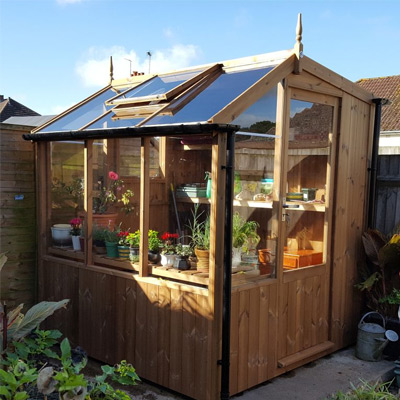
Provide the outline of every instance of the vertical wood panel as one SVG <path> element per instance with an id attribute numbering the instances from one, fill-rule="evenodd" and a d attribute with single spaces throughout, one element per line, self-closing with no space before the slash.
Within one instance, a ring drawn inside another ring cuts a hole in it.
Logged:
<path id="1" fill-rule="evenodd" d="M 238 356 L 238 391 L 240 392 L 248 388 L 248 362 L 249 344 L 248 340 L 249 332 L 249 308 L 250 304 L 249 291 L 242 291 L 239 295 L 239 342 L 238 349 L 239 347 Z"/>
<path id="2" fill-rule="evenodd" d="M 271 351 L 271 346 L 269 340 L 269 335 L 271 328 L 268 319 L 269 319 L 270 305 L 269 296 L 270 292 L 269 288 L 264 286 L 259 288 L 258 294 L 259 296 L 259 316 L 258 339 L 259 337 L 258 356 L 259 361 L 258 368 L 258 383 L 268 380 L 268 373 L 269 351 Z"/>
<path id="3" fill-rule="evenodd" d="M 184 334 L 183 329 L 183 293 L 179 290 L 171 289 L 171 321 L 169 329 L 170 341 L 170 363 L 169 386 L 172 390 L 181 391 L 182 381 L 182 357 L 186 356 L 183 352 L 183 338 Z"/>
<path id="4" fill-rule="evenodd" d="M 304 328 L 304 335 L 303 348 L 307 348 L 311 346 L 312 338 L 311 339 L 312 334 L 312 330 L 315 325 L 313 318 L 312 312 L 313 298 L 313 278 L 309 278 L 305 280 L 304 293 L 304 319 L 305 323 Z"/>
<path id="5" fill-rule="evenodd" d="M 296 282 L 296 309 L 295 322 L 296 320 L 295 351 L 297 352 L 303 350 L 304 346 L 304 328 L 306 323 L 304 320 L 304 281 L 302 280 Z"/>
<path id="6" fill-rule="evenodd" d="M 239 332 L 239 294 L 236 292 L 232 293 L 231 302 L 231 326 L 230 349 L 230 393 L 234 394 L 238 392 L 238 370 Z"/>
<path id="7" fill-rule="evenodd" d="M 145 330 L 147 322 L 147 306 L 148 298 L 147 300 L 146 290 L 147 284 L 138 281 L 137 286 L 137 293 L 136 316 L 136 324 L 135 347 L 135 367 L 138 372 L 139 376 L 146 377 L 145 370 L 145 366 L 147 361 L 146 346 L 146 332 Z"/>
<path id="8" fill-rule="evenodd" d="M 269 293 L 269 302 L 268 325 L 269 338 L 268 343 L 269 343 L 268 354 L 268 378 L 274 377 L 277 366 L 277 360 L 279 348 L 278 347 L 283 338 L 279 335 L 278 331 L 279 327 L 279 316 L 278 305 L 279 307 L 278 297 L 282 294 L 278 291 L 279 287 L 276 283 L 276 285 L 271 285 L 268 287 Z"/>
<path id="9" fill-rule="evenodd" d="M 183 314 L 182 323 L 183 327 L 182 346 L 182 393 L 188 396 L 195 397 L 195 345 L 196 323 L 195 313 L 196 307 L 196 296 L 191 293 L 187 293 L 183 302 Z"/>
<path id="10" fill-rule="evenodd" d="M 196 398 L 201 399 L 207 399 L 207 393 L 210 388 L 206 386 L 208 369 L 210 367 L 208 364 L 209 361 L 208 356 L 208 345 L 207 338 L 209 326 L 208 323 L 209 307 L 208 298 L 201 295 L 197 295 L 198 312 L 196 313 L 195 330 L 195 364 L 196 368 L 195 371 L 195 388 Z"/>
<path id="11" fill-rule="evenodd" d="M 164 286 L 160 286 L 158 292 L 158 313 L 157 317 L 158 321 L 158 330 L 157 335 L 158 339 L 157 348 L 157 382 L 164 386 L 169 387 L 170 356 L 170 336 L 181 336 L 175 325 L 173 331 L 171 331 L 171 296 L 170 289 Z"/>
<path id="12" fill-rule="evenodd" d="M 146 337 L 145 345 L 146 349 L 146 357 L 145 364 L 146 378 L 152 381 L 157 381 L 158 363 L 158 334 L 161 333 L 159 330 L 158 295 L 159 297 L 159 286 L 148 284 L 146 288 L 147 304 L 147 310 L 146 308 L 147 318 L 145 327 Z"/>
<path id="13" fill-rule="evenodd" d="M 260 296 L 259 288 L 255 288 L 250 290 L 249 299 L 249 315 L 248 356 L 248 387 L 255 386 L 258 382 L 259 351 L 259 344 L 260 310 Z"/>
<path id="14" fill-rule="evenodd" d="M 136 322 L 136 314 L 137 292 L 137 286 L 135 281 L 131 280 L 126 280 L 125 295 L 126 299 L 125 316 L 125 324 L 126 346 L 126 360 L 131 363 L 137 368 L 136 364 L 135 353 Z"/>

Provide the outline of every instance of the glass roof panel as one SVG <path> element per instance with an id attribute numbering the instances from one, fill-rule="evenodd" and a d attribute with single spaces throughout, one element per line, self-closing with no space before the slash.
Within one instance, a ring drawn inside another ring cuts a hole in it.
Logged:
<path id="1" fill-rule="evenodd" d="M 154 77 L 154 78 L 122 94 L 114 99 L 112 100 L 117 100 L 125 98 L 132 98 L 149 96 L 156 97 L 164 94 L 197 75 L 205 69 L 197 69 L 199 70 L 189 71 L 185 72 Z"/>
<path id="2" fill-rule="evenodd" d="M 237 97 L 275 67 L 267 67 L 265 68 L 255 69 L 237 72 L 223 73 L 213 82 L 195 97 L 190 102 L 177 112 L 174 113 L 174 109 L 181 102 L 186 100 L 181 98 L 180 101 L 172 103 L 169 109 L 172 115 L 160 115 L 150 119 L 145 125 L 171 124 L 178 123 L 206 121 Z M 190 97 L 190 92 L 187 96 Z"/>
<path id="3" fill-rule="evenodd" d="M 105 101 L 114 96 L 116 91 L 110 88 L 77 108 L 39 131 L 42 132 L 63 131 L 78 130 L 111 108 L 111 107 L 105 105 Z"/>
<path id="4" fill-rule="evenodd" d="M 113 120 L 112 118 L 115 114 L 111 112 L 97 121 L 85 128 L 85 130 L 94 129 L 111 128 L 128 127 L 132 127 L 136 125 L 144 119 L 144 118 L 123 119 L 119 119 Z"/>

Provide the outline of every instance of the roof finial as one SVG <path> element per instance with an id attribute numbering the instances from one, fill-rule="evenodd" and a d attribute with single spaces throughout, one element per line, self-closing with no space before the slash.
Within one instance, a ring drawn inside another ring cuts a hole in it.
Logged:
<path id="1" fill-rule="evenodd" d="M 110 85 L 112 84 L 113 76 L 113 63 L 112 56 L 110 56 Z"/>
<path id="2" fill-rule="evenodd" d="M 297 74 L 301 73 L 302 70 L 300 61 L 303 57 L 303 45 L 301 41 L 302 39 L 302 15 L 300 12 L 298 15 L 298 19 L 296 29 L 296 42 L 294 46 L 294 52 L 296 56 L 296 59 L 294 73 Z"/>

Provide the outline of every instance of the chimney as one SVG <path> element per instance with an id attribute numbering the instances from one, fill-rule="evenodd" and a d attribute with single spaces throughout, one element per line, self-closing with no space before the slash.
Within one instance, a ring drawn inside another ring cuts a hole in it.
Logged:
<path id="1" fill-rule="evenodd" d="M 4 95 L 0 95 L 0 102 L 4 101 Z"/>

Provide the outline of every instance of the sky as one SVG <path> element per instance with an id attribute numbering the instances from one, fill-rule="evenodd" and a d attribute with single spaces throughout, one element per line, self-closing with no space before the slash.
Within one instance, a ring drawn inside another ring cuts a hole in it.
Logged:
<path id="1" fill-rule="evenodd" d="M 127 77 L 130 71 L 158 73 L 198 65 L 293 48 L 298 13 L 302 13 L 304 54 L 318 62 L 351 80 L 400 74 L 400 0 L 338 0 L 334 1 L 316 0 L 309 1 L 269 0 L 166 0 L 162 1 L 118 0 L 0 0 L 0 94 L 14 99 L 43 115 L 57 114 L 86 98 L 109 83 L 109 57 L 113 56 L 114 78 Z"/>

